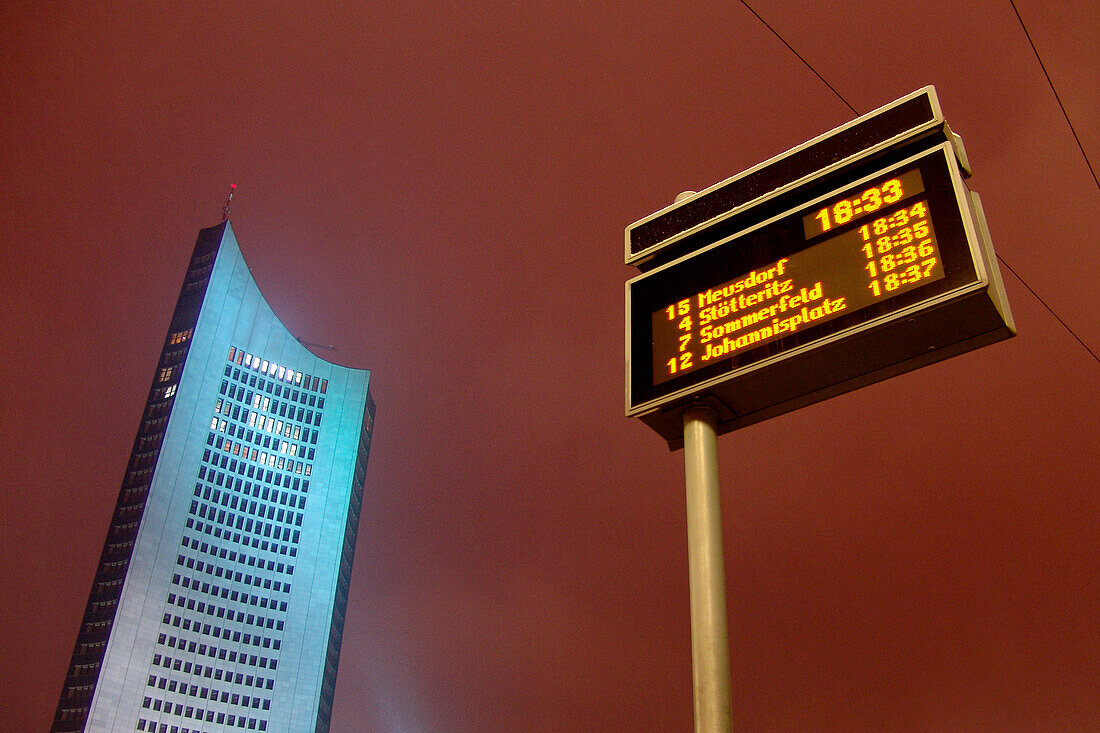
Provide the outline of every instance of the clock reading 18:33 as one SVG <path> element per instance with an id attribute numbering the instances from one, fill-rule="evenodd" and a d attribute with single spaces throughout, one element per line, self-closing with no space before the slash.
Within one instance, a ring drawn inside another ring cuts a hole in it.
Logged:
<path id="1" fill-rule="evenodd" d="M 865 215 L 872 214 L 884 206 L 888 206 L 925 191 L 919 169 L 915 169 L 877 185 L 868 187 L 851 198 L 844 198 L 803 217 L 803 222 L 806 238 L 810 239 L 835 227 L 847 224 Z"/>

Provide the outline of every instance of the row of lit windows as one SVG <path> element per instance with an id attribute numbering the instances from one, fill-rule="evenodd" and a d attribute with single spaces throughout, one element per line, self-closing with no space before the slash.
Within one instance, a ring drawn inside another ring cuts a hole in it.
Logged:
<path id="1" fill-rule="evenodd" d="M 247 603 L 275 610 L 285 611 L 287 605 L 285 601 L 278 601 L 273 598 L 256 596 L 243 591 L 233 590 L 178 574 L 173 574 L 172 584 L 180 586 L 185 589 L 194 590 L 212 596 L 235 602 Z M 170 593 L 168 602 L 172 603 L 172 597 Z M 182 598 L 178 600 L 185 603 L 187 599 Z"/>
<path id="2" fill-rule="evenodd" d="M 246 405 L 250 405 L 264 393 L 275 398 L 272 402 L 278 411 L 287 409 L 285 405 L 280 406 L 279 399 L 287 400 L 292 403 L 299 403 L 304 407 L 323 409 L 325 405 L 325 398 L 305 391 L 301 391 L 259 378 L 246 372 L 242 374 L 240 370 L 227 365 L 223 375 L 233 382 L 223 380 L 221 393 Z"/>
<path id="3" fill-rule="evenodd" d="M 108 630 L 112 624 L 112 620 L 98 620 L 85 623 L 82 627 L 82 633 L 91 634 Z"/>
<path id="4" fill-rule="evenodd" d="M 118 599 L 117 598 L 110 598 L 100 601 L 95 601 L 89 604 L 88 609 L 90 613 L 97 615 L 102 614 L 117 606 Z"/>
<path id="5" fill-rule="evenodd" d="M 228 382 L 223 381 L 220 392 L 225 398 L 219 398 L 216 408 L 216 412 L 243 422 L 247 421 L 250 426 L 255 427 L 258 421 L 257 417 L 260 412 L 271 414 L 262 424 L 273 424 L 271 418 L 284 418 L 308 425 L 320 426 L 323 412 L 296 406 L 256 394 L 251 401 L 240 404 L 232 402 L 227 389 Z"/>
<path id="6" fill-rule="evenodd" d="M 247 464 L 245 458 L 237 459 L 225 455 L 213 457 L 208 449 L 203 456 L 204 462 L 210 462 L 214 468 L 220 468 L 229 472 L 258 479 L 263 476 L 266 466 L 262 464 L 258 467 L 254 464 Z M 312 472 L 312 464 L 281 457 L 273 453 L 268 456 L 265 455 L 266 465 L 272 469 L 306 476 L 310 476 Z M 200 467 L 199 478 L 206 478 L 207 474 L 206 466 Z"/>
<path id="7" fill-rule="evenodd" d="M 234 403 L 228 398 L 218 398 L 215 407 L 215 415 L 220 414 L 242 423 L 247 422 L 250 427 L 257 427 L 271 433 L 316 444 L 318 431 L 298 425 L 294 425 L 289 421 L 294 420 L 300 423 L 311 424 L 320 420 L 320 411 L 315 418 L 312 410 L 297 407 L 298 413 L 296 418 L 292 408 L 287 415 L 276 400 L 275 410 L 265 409 L 262 401 L 256 406 L 249 407 Z M 265 411 L 273 413 L 268 416 L 260 413 Z M 259 401 L 259 394 L 253 401 Z M 251 431 L 248 440 L 252 440 Z M 285 414 L 277 414 L 280 410 Z M 286 422 L 280 419 L 286 417 Z"/>
<path id="8" fill-rule="evenodd" d="M 73 720 L 86 720 L 88 710 L 88 706 L 85 699 L 81 699 L 76 702 L 74 707 L 64 707 L 59 710 L 58 721 L 65 722 Z"/>
<path id="9" fill-rule="evenodd" d="M 295 462 L 291 460 L 299 457 L 308 462 L 314 459 L 315 449 L 292 442 L 258 434 L 253 436 L 252 431 L 248 431 L 246 440 L 253 440 L 260 448 L 252 448 L 248 444 L 221 437 L 212 432 L 208 436 L 207 444 L 226 452 L 228 457 L 237 456 L 243 459 L 270 466 L 276 466 L 276 459 L 282 454 L 283 464 L 288 471 Z M 212 418 L 211 430 L 226 431 L 226 421 Z M 208 450 L 204 455 L 204 461 L 209 462 L 210 454 Z M 271 450 L 270 455 L 261 447 Z M 301 474 L 302 470 L 296 470 L 295 473 Z"/>
<path id="10" fill-rule="evenodd" d="M 251 460 L 256 461 L 257 449 L 262 448 L 311 461 L 314 457 L 315 449 L 305 445 L 280 440 L 271 436 L 248 430 L 244 426 L 220 420 L 215 416 L 212 420 L 207 440 L 207 444 L 234 454 L 246 458 L 250 457 L 248 443 L 254 443 L 258 448 L 252 450 Z M 228 438 L 217 435 L 215 431 L 228 433 Z M 313 430 L 312 439 L 315 445 L 317 432 Z M 302 440 L 307 439 L 306 434 L 302 434 Z M 287 432 L 292 434 L 285 437 L 290 437 L 293 433 L 287 428 Z M 237 438 L 237 442 L 230 440 L 230 438 Z"/>
<path id="11" fill-rule="evenodd" d="M 284 488 L 291 488 L 297 490 L 300 485 L 303 493 L 308 491 L 309 479 L 303 479 L 287 473 L 281 473 L 277 471 L 260 469 L 255 476 L 248 477 L 254 479 L 260 484 L 274 485 Z M 244 463 L 238 466 L 238 473 L 241 477 L 228 476 L 224 473 L 211 469 L 205 472 L 204 479 L 209 483 L 223 486 L 227 489 L 234 488 L 239 491 L 242 483 L 251 483 L 245 481 L 244 477 L 246 473 Z M 203 473 L 202 468 L 200 466 L 200 473 Z"/>
<path id="12" fill-rule="evenodd" d="M 258 416 L 252 412 L 246 421 L 252 427 L 265 431 L 274 435 L 279 435 L 289 439 L 311 441 L 313 445 L 317 446 L 317 430 L 304 429 L 296 425 L 291 425 L 288 419 L 284 425 L 283 420 L 272 417 Z M 316 418 L 320 420 L 320 412 Z M 309 418 L 308 412 L 305 418 Z M 259 442 L 258 439 L 252 442 Z"/>
<path id="13" fill-rule="evenodd" d="M 289 446 L 280 450 L 280 443 L 289 443 L 290 441 L 279 441 L 280 437 L 304 442 L 311 442 L 315 445 L 317 431 L 303 430 L 298 426 L 261 415 L 255 421 L 256 413 L 249 414 L 246 422 L 241 415 L 241 422 L 234 422 L 236 418 L 220 419 L 217 413 L 212 417 L 207 444 L 213 444 L 213 438 L 216 438 L 215 432 L 228 433 L 229 437 L 257 446 L 281 452 L 285 454 L 289 452 Z M 293 453 L 305 455 L 307 446 L 302 445 Z M 258 428 L 256 431 L 248 428 Z M 266 431 L 266 435 L 259 431 Z"/>
<path id="14" fill-rule="evenodd" d="M 300 475 L 311 476 L 312 472 L 312 466 L 309 462 L 298 461 L 285 456 L 281 456 L 274 452 L 269 454 L 252 449 L 251 453 L 246 449 L 241 457 L 241 461 L 250 460 L 260 465 L 261 469 L 267 467 Z M 204 454 L 204 460 L 211 463 L 215 466 L 235 473 L 237 461 L 231 456 L 216 456 L 211 460 L 209 454 Z"/>
<path id="15" fill-rule="evenodd" d="M 115 578 L 106 580 L 100 580 L 93 585 L 92 594 L 96 596 L 100 596 L 104 593 L 114 593 L 119 590 L 124 580 L 124 576 L 120 576 Z"/>
<path id="16" fill-rule="evenodd" d="M 85 685 L 71 686 L 67 686 L 63 691 L 63 698 L 79 698 L 92 694 L 95 688 L 95 684 L 83 684 Z M 85 701 L 79 701 L 75 703 L 80 706 Z M 63 699 L 62 703 L 67 702 Z"/>
<path id="17" fill-rule="evenodd" d="M 218 578 L 224 577 L 227 581 L 242 582 L 246 585 L 262 586 L 277 591 L 290 592 L 290 584 L 257 575 L 243 574 L 239 571 L 226 570 L 220 565 L 199 560 L 179 554 L 177 558 L 177 565 L 184 566 L 190 569 L 211 574 Z"/>
<path id="18" fill-rule="evenodd" d="M 166 400 L 173 397 L 176 393 L 178 384 L 172 384 L 165 387 L 158 388 L 154 391 L 152 399 L 156 401 Z"/>
<path id="19" fill-rule="evenodd" d="M 168 339 L 168 343 L 171 345 L 182 343 L 188 340 L 193 334 L 193 327 L 185 330 L 171 333 Z"/>
<path id="20" fill-rule="evenodd" d="M 243 536 L 238 532 L 233 532 L 227 528 L 224 532 L 222 527 L 188 518 L 186 522 L 186 527 L 220 539 L 224 538 L 239 545 L 250 546 L 255 549 L 272 552 L 293 557 L 297 556 L 297 547 L 283 544 L 258 537 Z"/>
<path id="21" fill-rule="evenodd" d="M 273 572 L 285 573 L 293 576 L 294 566 L 262 558 L 222 547 L 211 546 L 206 542 L 184 535 L 181 544 L 186 548 L 192 549 L 234 562 L 239 562 L 246 565 Z"/>
<path id="22" fill-rule="evenodd" d="M 303 388 L 326 393 L 328 380 L 301 373 L 253 355 L 231 346 L 228 354 L 227 361 L 241 365 L 272 377 Z"/>

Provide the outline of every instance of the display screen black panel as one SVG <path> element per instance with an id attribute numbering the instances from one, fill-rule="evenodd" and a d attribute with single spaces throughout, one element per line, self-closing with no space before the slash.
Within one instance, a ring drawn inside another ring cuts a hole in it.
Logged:
<path id="1" fill-rule="evenodd" d="M 829 197 L 630 282 L 631 406 L 641 405 L 922 302 L 975 281 L 977 275 L 947 157 L 942 148 L 838 192 Z"/>

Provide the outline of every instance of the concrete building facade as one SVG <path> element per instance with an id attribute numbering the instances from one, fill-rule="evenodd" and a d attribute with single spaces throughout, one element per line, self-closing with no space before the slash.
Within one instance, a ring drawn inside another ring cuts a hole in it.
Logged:
<path id="1" fill-rule="evenodd" d="M 262 296 L 244 260 L 229 221 L 200 232 L 163 347 L 95 577 L 54 720 L 52 731 L 153 731 L 157 733 L 206 733 L 214 731 L 326 731 L 329 724 L 375 409 L 367 371 L 339 366 L 313 355 L 282 324 Z"/>

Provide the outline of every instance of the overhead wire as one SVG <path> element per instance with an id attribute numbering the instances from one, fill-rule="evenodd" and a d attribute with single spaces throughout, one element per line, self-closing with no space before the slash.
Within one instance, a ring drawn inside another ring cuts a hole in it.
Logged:
<path id="1" fill-rule="evenodd" d="M 858 116 L 856 109 L 802 56 L 769 24 L 744 0 L 741 0 L 743 5 L 781 42 L 823 83 L 847 106 L 852 113 Z"/>
<path id="2" fill-rule="evenodd" d="M 855 114 L 859 114 L 853 106 L 775 29 L 769 24 L 748 4 L 747 0 L 741 0 L 744 7 L 808 68 L 829 90 Z M 1082 340 L 1080 336 L 1054 310 L 1009 264 L 1001 255 L 997 253 L 997 258 L 1024 286 L 1036 299 L 1070 334 L 1099 364 L 1100 356 Z M 1015 5 L 1014 0 L 1010 0 L 1012 6 L 1055 96 L 1095 182 L 1097 180 L 1096 175 L 1066 111 L 1023 21 Z"/>
<path id="3" fill-rule="evenodd" d="M 1100 358 L 1078 335 L 1034 290 L 998 253 L 997 258 L 1051 314 L 1080 344 L 1096 361 L 1100 362 Z"/>
<path id="4" fill-rule="evenodd" d="M 1010 0 L 1011 5 L 1049 85 L 1057 101 L 1065 119 L 1098 189 L 1100 189 L 1100 182 L 1077 133 L 1058 92 L 1033 41 L 1026 25 L 1015 4 L 1014 0 Z"/>

